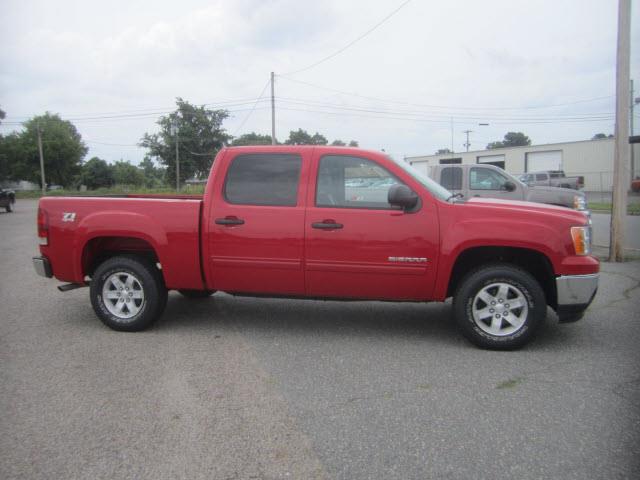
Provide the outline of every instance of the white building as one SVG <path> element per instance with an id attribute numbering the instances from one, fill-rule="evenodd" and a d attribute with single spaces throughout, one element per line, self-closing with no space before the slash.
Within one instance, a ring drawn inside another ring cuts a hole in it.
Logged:
<path id="1" fill-rule="evenodd" d="M 458 163 L 466 164 L 487 163 L 501 167 L 511 174 L 516 175 L 523 173 L 544 170 L 564 170 L 568 176 L 583 176 L 585 180 L 585 191 L 604 192 L 611 191 L 612 187 L 613 173 L 614 139 L 608 138 L 599 140 L 592 140 L 519 147 L 512 147 L 496 149 L 409 157 L 405 157 L 405 161 L 409 163 L 422 172 L 427 173 L 428 167 L 432 165 Z M 636 145 L 634 151 L 634 158 L 632 164 L 635 168 L 632 178 L 640 174 L 640 148 Z"/>

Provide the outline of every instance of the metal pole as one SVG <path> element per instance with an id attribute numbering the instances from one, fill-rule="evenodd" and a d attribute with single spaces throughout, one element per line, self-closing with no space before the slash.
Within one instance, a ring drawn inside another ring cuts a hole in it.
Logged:
<path id="1" fill-rule="evenodd" d="M 270 77 L 271 81 L 271 112 L 272 122 L 271 120 L 272 126 L 272 139 L 271 141 L 272 145 L 276 145 L 275 126 L 275 108 L 274 85 L 274 72 L 272 72 Z"/>
<path id="2" fill-rule="evenodd" d="M 632 78 L 630 81 L 630 116 L 629 114 L 630 124 L 629 131 L 631 136 L 635 135 L 634 128 L 634 110 L 635 106 L 634 91 L 634 81 Z M 631 179 L 633 179 L 635 174 L 635 160 L 634 153 L 635 145 L 631 143 L 630 148 L 630 171 Z"/>
<path id="3" fill-rule="evenodd" d="M 42 194 L 45 195 L 46 193 L 46 184 L 45 177 L 44 160 L 42 142 L 41 134 L 40 125 L 41 124 L 37 123 L 37 136 L 40 161 L 41 177 L 42 190 Z"/>
<path id="4" fill-rule="evenodd" d="M 466 149 L 466 152 L 469 152 L 470 143 L 469 140 L 469 134 L 473 132 L 474 131 L 468 130 L 466 130 L 462 132 L 466 134 L 466 141 L 465 145 Z"/>
<path id="5" fill-rule="evenodd" d="M 625 221 L 627 206 L 627 192 L 628 186 L 627 175 L 630 149 L 629 144 L 629 113 L 630 57 L 630 18 L 631 4 L 630 0 L 619 0 L 618 21 L 616 89 L 616 115 L 615 138 L 614 170 L 609 261 L 619 262 L 624 261 L 624 239 Z"/>

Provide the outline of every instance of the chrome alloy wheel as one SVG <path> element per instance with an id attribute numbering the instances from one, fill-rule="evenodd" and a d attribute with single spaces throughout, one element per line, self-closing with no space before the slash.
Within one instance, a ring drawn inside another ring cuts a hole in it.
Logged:
<path id="1" fill-rule="evenodd" d="M 102 290 L 102 301 L 107 310 L 114 316 L 123 321 L 130 319 L 139 313 L 143 307 L 145 302 L 144 291 L 140 282 L 135 276 L 127 272 L 116 272 L 108 277 L 104 283 Z"/>
<path id="2" fill-rule="evenodd" d="M 484 332 L 494 336 L 506 336 L 514 333 L 521 329 L 527 318 L 529 310 L 527 299 L 519 288 L 507 283 L 491 283 L 483 288 L 474 296 L 472 307 L 472 313 L 475 324 Z"/>

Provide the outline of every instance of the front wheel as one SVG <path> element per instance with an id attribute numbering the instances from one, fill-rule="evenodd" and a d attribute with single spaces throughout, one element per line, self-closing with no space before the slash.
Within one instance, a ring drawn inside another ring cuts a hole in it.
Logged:
<path id="1" fill-rule="evenodd" d="M 166 305 L 167 293 L 162 277 L 152 263 L 142 258 L 131 256 L 117 256 L 109 259 L 98 266 L 93 275 L 90 288 L 91 302 L 95 312 L 104 324 L 115 330 L 124 331 L 140 331 L 150 326 L 162 313 Z"/>
<path id="2" fill-rule="evenodd" d="M 453 300 L 453 310 L 455 318 L 464 335 L 473 343 L 483 348 L 504 350 L 519 348 L 531 340 L 540 324 L 544 321 L 547 307 L 543 290 L 535 278 L 525 271 L 512 265 L 496 264 L 478 269 L 464 278 L 458 288 Z"/>
<path id="3" fill-rule="evenodd" d="M 5 208 L 7 213 L 11 213 L 12 211 L 12 207 L 10 202 L 9 204 L 7 204 Z"/>

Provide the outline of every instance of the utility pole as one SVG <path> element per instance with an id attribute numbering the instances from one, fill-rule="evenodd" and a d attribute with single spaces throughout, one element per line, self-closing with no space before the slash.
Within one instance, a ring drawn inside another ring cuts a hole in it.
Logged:
<path id="1" fill-rule="evenodd" d="M 46 183 L 45 179 L 44 160 L 42 142 L 40 125 L 38 121 L 37 126 L 37 136 L 40 161 L 41 176 L 42 192 L 43 197 L 46 193 Z"/>
<path id="2" fill-rule="evenodd" d="M 627 206 L 627 191 L 629 184 L 627 175 L 630 150 L 629 146 L 629 110 L 630 60 L 630 20 L 631 4 L 630 0 L 619 0 L 618 19 L 616 84 L 616 113 L 613 188 L 609 261 L 619 262 L 624 261 L 624 243 L 625 221 Z"/>
<path id="3" fill-rule="evenodd" d="M 276 145 L 275 128 L 275 108 L 274 85 L 274 72 L 271 72 L 271 108 L 272 126 L 271 131 L 272 129 L 272 145 Z"/>
<path id="4" fill-rule="evenodd" d="M 469 134 L 473 132 L 474 131 L 468 130 L 466 130 L 462 132 L 466 134 L 466 142 L 464 145 L 466 148 L 466 152 L 469 152 L 470 143 L 469 140 Z"/>
<path id="5" fill-rule="evenodd" d="M 451 152 L 453 155 L 454 151 L 454 121 L 452 116 L 451 118 Z"/>
<path id="6" fill-rule="evenodd" d="M 632 78 L 630 81 L 630 113 L 629 118 L 630 124 L 629 135 L 631 136 L 635 135 L 634 126 L 634 112 L 636 100 L 634 96 L 634 81 Z M 630 175 L 633 180 L 635 173 L 635 157 L 634 153 L 635 145 L 631 143 L 630 148 Z"/>
<path id="7" fill-rule="evenodd" d="M 178 122 L 176 118 L 172 125 L 172 129 L 175 136 L 175 142 L 176 154 L 175 152 L 176 160 L 176 191 L 179 192 L 180 190 L 180 180 L 179 149 Z"/>

